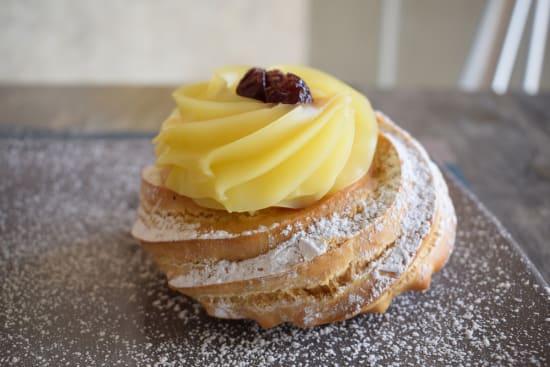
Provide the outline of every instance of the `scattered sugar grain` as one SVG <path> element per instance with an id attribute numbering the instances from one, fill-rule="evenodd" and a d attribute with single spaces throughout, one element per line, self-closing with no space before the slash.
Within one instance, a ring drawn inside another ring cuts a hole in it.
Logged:
<path id="1" fill-rule="evenodd" d="M 549 364 L 548 290 L 538 286 L 536 278 L 526 269 L 508 273 L 502 269 L 516 268 L 521 257 L 511 245 L 503 240 L 502 229 L 494 224 L 489 214 L 471 198 L 450 185 L 459 218 L 458 237 L 455 251 L 447 267 L 433 278 L 431 289 L 425 293 L 410 293 L 398 297 L 385 315 L 365 315 L 343 322 L 303 330 L 287 325 L 265 331 L 252 321 L 226 321 L 209 318 L 198 304 L 166 288 L 166 281 L 128 231 L 135 218 L 140 166 L 152 159 L 149 140 L 23 140 L 3 139 L 0 143 L 0 171 L 11 173 L 0 181 L 0 277 L 0 365 L 17 366 L 103 365 L 107 366 L 268 365 L 320 366 L 339 365 L 450 365 L 509 366 L 522 365 L 545 366 Z M 518 313 L 510 313 L 510 304 L 517 304 Z M 488 249 L 484 252 L 479 252 L 479 243 Z M 468 310 L 471 304 L 476 304 L 475 313 Z M 466 330 L 471 330 L 471 340 L 465 337 Z M 502 270 L 490 269 L 497 262 Z M 96 337 L 100 331 L 105 333 L 101 340 Z M 469 311 L 474 317 L 464 318 Z"/>

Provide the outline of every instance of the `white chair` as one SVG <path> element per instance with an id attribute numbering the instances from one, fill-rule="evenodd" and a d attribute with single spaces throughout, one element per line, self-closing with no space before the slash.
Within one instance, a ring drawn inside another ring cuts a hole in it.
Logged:
<path id="1" fill-rule="evenodd" d="M 494 92 L 500 94 L 505 93 L 508 89 L 519 48 L 532 4 L 532 0 L 499 0 L 487 0 L 486 7 L 468 56 L 459 81 L 459 85 L 462 89 L 470 91 L 478 90 L 489 85 Z M 378 86 L 383 87 L 391 87 L 395 85 L 398 58 L 401 4 L 401 0 L 384 0 L 382 6 L 380 38 L 380 47 L 378 63 Z M 550 0 L 536 0 L 526 67 L 522 88 L 527 94 L 534 94 L 538 93 L 542 69 L 550 15 Z"/>
<path id="2" fill-rule="evenodd" d="M 483 86 L 483 82 L 491 72 L 491 62 L 489 50 L 493 49 L 498 43 L 502 25 L 509 15 L 510 3 L 502 0 L 488 0 L 477 34 L 464 68 L 460 82 L 460 86 L 466 90 L 476 90 Z M 509 20 L 504 39 L 491 84 L 492 90 L 499 95 L 507 92 L 518 52 L 519 47 L 527 22 L 533 0 L 516 0 Z M 536 0 L 531 35 L 528 48 L 527 61 L 522 87 L 523 91 L 529 94 L 534 94 L 538 93 L 543 63 L 545 46 L 548 30 L 548 23 L 550 16 L 550 0 Z"/>

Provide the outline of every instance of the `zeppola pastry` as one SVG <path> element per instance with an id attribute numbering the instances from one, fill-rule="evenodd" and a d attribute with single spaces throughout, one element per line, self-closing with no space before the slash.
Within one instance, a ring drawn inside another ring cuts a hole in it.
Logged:
<path id="1" fill-rule="evenodd" d="M 154 257 L 156 263 L 167 276 L 169 286 L 199 301 L 211 316 L 232 319 L 253 319 L 266 328 L 286 322 L 305 327 L 347 319 L 362 313 L 385 311 L 394 297 L 405 291 L 428 289 L 433 271 L 441 270 L 453 248 L 456 223 L 454 209 L 441 173 L 418 142 L 381 113 L 375 113 L 365 97 L 347 85 L 320 71 L 299 66 L 276 66 L 266 70 L 258 68 L 230 67 L 217 70 L 209 82 L 187 85 L 174 92 L 177 107 L 164 123 L 155 140 L 156 165 L 143 169 L 139 212 L 132 233 Z"/>

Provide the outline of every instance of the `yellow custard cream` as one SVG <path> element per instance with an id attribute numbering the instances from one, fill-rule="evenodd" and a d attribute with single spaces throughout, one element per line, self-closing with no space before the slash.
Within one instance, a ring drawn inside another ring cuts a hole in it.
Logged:
<path id="1" fill-rule="evenodd" d="M 210 81 L 183 86 L 173 93 L 178 106 L 162 125 L 160 133 L 154 140 L 158 168 L 169 168 L 164 185 L 175 192 L 191 198 L 199 205 L 210 208 L 224 209 L 230 212 L 251 212 L 270 207 L 302 208 L 355 182 L 366 173 L 372 162 L 378 134 L 375 116 L 368 100 L 353 88 L 318 70 L 299 66 L 276 65 L 270 68 L 295 74 L 304 80 L 311 92 L 313 103 L 303 104 L 272 104 L 237 95 L 236 88 L 249 66 L 227 67 L 216 70 Z"/>

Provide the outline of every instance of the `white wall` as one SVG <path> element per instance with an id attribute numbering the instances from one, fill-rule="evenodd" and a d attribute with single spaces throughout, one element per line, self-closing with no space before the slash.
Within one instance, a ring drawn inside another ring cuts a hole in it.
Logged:
<path id="1" fill-rule="evenodd" d="M 306 63 L 309 34 L 309 10 L 308 1 L 281 0 L 275 1 L 223 0 L 196 1 L 182 0 L 0 0 L 0 81 L 79 82 L 138 82 L 171 83 L 208 77 L 215 67 L 227 64 L 250 64 L 267 65 L 277 63 Z"/>
<path id="2" fill-rule="evenodd" d="M 204 0 L 0 0 L 0 82 L 81 82 L 104 83 L 179 83 L 208 77 L 214 68 L 228 64 L 268 65 L 278 63 L 309 64 L 361 85 L 376 85 L 380 19 L 382 0 Z M 402 0 L 402 13 L 397 81 L 397 87 L 456 87 L 459 77 L 485 5 L 485 0 Z M 519 87 L 524 70 L 527 37 L 524 37 L 511 87 Z M 547 44 L 542 87 L 550 90 L 550 48 Z"/>
<path id="3" fill-rule="evenodd" d="M 456 88 L 486 4 L 485 0 L 401 0 L 402 5 L 396 78 L 397 87 L 406 88 Z M 376 85 L 377 77 L 380 19 L 382 8 L 382 0 L 347 0 L 343 1 L 323 0 L 315 0 L 312 4 L 312 22 L 310 63 L 342 78 L 363 85 Z M 534 11 L 532 7 L 529 19 L 520 48 L 510 87 L 514 89 L 520 88 L 524 74 L 528 40 Z M 546 52 L 540 89 L 550 90 L 550 35 L 546 45 Z"/>

